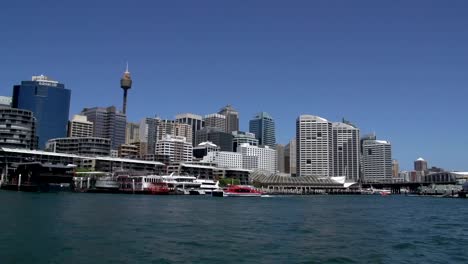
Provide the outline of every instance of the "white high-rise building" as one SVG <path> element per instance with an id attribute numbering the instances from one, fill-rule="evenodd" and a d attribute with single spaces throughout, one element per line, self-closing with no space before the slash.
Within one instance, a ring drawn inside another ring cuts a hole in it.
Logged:
<path id="1" fill-rule="evenodd" d="M 180 123 L 175 120 L 170 120 L 162 119 L 158 117 L 152 118 L 146 118 L 142 119 L 139 126 L 140 142 L 148 142 L 148 146 L 147 154 L 155 154 L 155 144 L 165 136 L 168 135 L 179 137 L 180 136 L 186 138 L 186 141 L 192 144 L 192 126 L 184 123 Z"/>
<path id="2" fill-rule="evenodd" d="M 358 128 L 348 123 L 335 122 L 332 124 L 333 138 L 333 170 L 334 168 L 333 176 L 339 176 L 337 177 L 345 176 L 347 180 L 357 182 L 359 178 L 359 174 L 360 152 L 359 148 L 360 142 L 360 132 Z"/>
<path id="3" fill-rule="evenodd" d="M 384 182 L 392 180 L 392 163 L 391 146 L 390 142 L 381 140 L 367 139 L 363 141 L 362 159 L 363 173 L 364 181 L 369 182 Z"/>
<path id="4" fill-rule="evenodd" d="M 215 163 L 217 167 L 224 168 L 238 168 L 242 169 L 243 167 L 243 157 L 241 153 L 234 152 L 220 151 L 211 151 L 213 152 L 208 152 L 208 154 L 203 158 L 202 162 L 213 163 Z"/>
<path id="5" fill-rule="evenodd" d="M 299 176 L 307 176 L 328 177 L 333 175 L 333 156 L 332 133 L 332 124 L 327 120 L 318 116 L 308 115 L 300 115 L 296 121 L 296 137 L 297 157 L 296 155 L 297 172 Z"/>
<path id="6" fill-rule="evenodd" d="M 277 172 L 277 155 L 276 150 L 271 148 L 267 146 L 263 147 L 253 146 L 247 143 L 243 143 L 245 144 L 241 144 L 237 151 L 242 154 L 243 160 L 243 169 L 259 169 L 274 173 Z"/>
<path id="7" fill-rule="evenodd" d="M 68 132 L 68 137 L 92 137 L 93 135 L 93 122 L 89 121 L 88 122 L 87 116 L 81 115 L 74 115 L 71 121 L 69 121 Z"/>
<path id="8" fill-rule="evenodd" d="M 156 149 L 155 154 L 158 156 L 164 157 L 170 162 L 191 162 L 193 159 L 193 147 L 191 143 L 186 141 L 186 137 L 178 136 L 166 135 L 160 140 L 156 143 Z"/>

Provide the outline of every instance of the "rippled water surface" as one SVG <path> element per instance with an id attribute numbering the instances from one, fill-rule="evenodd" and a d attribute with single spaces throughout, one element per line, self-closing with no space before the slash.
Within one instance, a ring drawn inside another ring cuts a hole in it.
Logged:
<path id="1" fill-rule="evenodd" d="M 24 193 L 0 191 L 1 208 L 0 219 L 0 263 L 468 263 L 468 200 L 397 196 L 384 197 L 374 196 L 318 196 L 251 198 L 225 198 L 182 196 L 154 196 L 64 193 L 54 194 Z"/>

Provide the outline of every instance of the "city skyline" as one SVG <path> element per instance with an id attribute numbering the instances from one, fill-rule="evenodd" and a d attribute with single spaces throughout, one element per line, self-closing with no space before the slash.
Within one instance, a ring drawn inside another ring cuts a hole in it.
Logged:
<path id="1" fill-rule="evenodd" d="M 466 170 L 466 159 L 463 155 L 468 144 L 466 114 L 463 104 L 467 94 L 466 64 L 467 20 L 462 14 L 464 3 L 454 3 L 451 9 L 434 2 L 430 8 L 424 1 L 414 1 L 408 6 L 393 4 L 372 5 L 369 1 L 361 1 L 366 8 L 356 8 L 353 16 L 346 14 L 347 6 L 335 7 L 321 3 L 311 4 L 302 2 L 284 11 L 278 2 L 270 2 L 263 11 L 259 8 L 267 2 L 257 1 L 251 6 L 240 6 L 225 17 L 215 15 L 217 11 L 233 7 L 228 3 L 220 3 L 214 7 L 197 7 L 189 2 L 182 12 L 187 18 L 177 15 L 177 7 L 165 3 L 153 18 L 136 18 L 135 12 L 146 12 L 135 7 L 129 21 L 118 21 L 116 15 L 105 12 L 108 22 L 86 32 L 75 17 L 62 16 L 60 9 L 67 15 L 67 8 L 57 6 L 57 15 L 63 19 L 61 25 L 49 26 L 53 19 L 36 13 L 41 7 L 34 3 L 21 9 L 22 19 L 16 20 L 11 16 L 18 13 L 14 3 L 7 3 L 0 20 L 12 26 L 5 31 L 5 62 L 0 68 L 3 74 L 0 83 L 1 95 L 11 96 L 11 86 L 34 75 L 45 74 L 65 84 L 72 92 L 70 118 L 86 107 L 107 107 L 113 105 L 120 109 L 122 94 L 118 81 L 127 60 L 131 63 L 135 89 L 129 97 L 128 121 L 134 122 L 157 114 L 163 118 L 173 119 L 176 114 L 188 112 L 203 115 L 213 113 L 227 104 L 233 105 L 240 113 L 240 130 L 247 131 L 249 119 L 260 111 L 269 112 L 276 120 L 277 143 L 286 144 L 295 135 L 295 119 L 302 114 L 318 115 L 332 121 L 339 121 L 344 117 L 357 125 L 363 134 L 376 131 L 380 138 L 391 142 L 393 157 L 400 161 L 401 169 L 411 169 L 415 158 L 422 157 L 432 165 L 455 170 Z M 48 46 L 45 40 L 36 42 L 20 41 L 37 33 L 59 36 L 57 44 Z M 434 120 L 441 119 L 455 125 L 454 129 L 433 125 Z M 35 58 L 26 64 L 16 62 L 19 55 Z M 122 42 L 118 34 L 126 30 L 132 38 Z M 342 17 L 333 22 L 326 16 L 338 12 Z M 170 98 L 180 98 L 181 94 L 187 95 L 176 106 Z M 93 15 L 92 24 L 100 25 L 103 19 Z M 206 16 L 194 16 L 198 10 Z M 241 14 L 245 16 L 245 22 L 238 19 Z M 88 45 L 81 39 L 92 39 Z M 141 22 L 154 22 L 147 27 Z M 340 40 L 345 40 L 347 45 L 342 47 Z M 35 15 L 45 19 L 31 19 Z M 28 27 L 33 21 L 37 27 Z M 119 13 L 116 6 L 111 12 Z M 45 31 L 35 30 L 43 26 Z"/>

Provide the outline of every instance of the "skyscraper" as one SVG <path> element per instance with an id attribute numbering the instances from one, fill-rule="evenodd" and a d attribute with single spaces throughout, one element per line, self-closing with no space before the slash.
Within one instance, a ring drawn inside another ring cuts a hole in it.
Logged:
<path id="1" fill-rule="evenodd" d="M 219 114 L 208 114 L 210 115 L 205 115 L 204 119 L 203 117 L 204 123 L 204 127 L 216 128 L 223 132 L 226 132 L 226 116 Z"/>
<path id="2" fill-rule="evenodd" d="M 391 181 L 392 177 L 392 163 L 391 148 L 391 144 L 387 141 L 372 139 L 365 139 L 362 141 L 363 149 L 362 163 L 363 169 L 363 180 L 369 182 L 382 182 Z"/>
<path id="3" fill-rule="evenodd" d="M 398 178 L 399 176 L 400 171 L 399 168 L 399 164 L 398 160 L 393 160 L 392 163 L 392 177 L 394 178 Z"/>
<path id="4" fill-rule="evenodd" d="M 277 160 L 277 167 L 278 171 L 282 173 L 286 173 L 286 162 L 285 156 L 286 158 L 285 151 L 285 146 L 281 144 L 277 144 L 276 146 Z M 288 164 L 289 166 L 289 161 Z"/>
<path id="5" fill-rule="evenodd" d="M 126 126 L 126 137 L 125 144 L 129 144 L 140 141 L 140 132 L 139 134 L 140 124 L 138 123 L 128 122 Z"/>
<path id="6" fill-rule="evenodd" d="M 333 137 L 333 165 L 334 171 L 333 176 L 345 176 L 347 180 L 357 182 L 359 178 L 360 150 L 359 152 L 360 138 L 360 134 L 358 128 L 349 123 L 334 122 L 332 125 Z"/>
<path id="7" fill-rule="evenodd" d="M 285 160 L 285 164 L 286 168 L 285 169 L 286 173 L 290 173 L 292 177 L 297 176 L 296 164 L 297 166 L 296 159 L 297 152 L 296 145 L 296 138 L 292 138 L 289 142 L 285 147 L 285 158 L 289 160 Z"/>
<path id="8" fill-rule="evenodd" d="M 82 115 L 74 115 L 73 119 L 69 122 L 68 133 L 68 137 L 92 137 L 93 133 L 93 123 L 87 120 L 87 117 Z"/>
<path id="9" fill-rule="evenodd" d="M 164 157 L 164 160 L 170 162 L 191 162 L 193 158 L 193 147 L 191 143 L 187 142 L 186 138 L 179 136 L 166 135 L 156 143 L 156 155 L 160 157 Z"/>
<path id="10" fill-rule="evenodd" d="M 332 124 L 325 119 L 317 116 L 309 115 L 302 115 L 297 118 L 296 125 L 296 136 L 297 158 L 296 162 L 297 166 L 297 172 L 299 176 L 309 176 L 328 177 L 333 175 L 333 157 L 332 134 Z"/>
<path id="11" fill-rule="evenodd" d="M 204 122 L 202 116 L 190 113 L 186 113 L 182 114 L 176 115 L 176 121 L 180 123 L 187 124 L 189 124 L 192 128 L 192 143 L 194 147 L 195 145 L 195 134 L 196 132 L 204 127 Z"/>
<path id="12" fill-rule="evenodd" d="M 130 74 L 130 73 L 128 70 L 128 62 L 127 64 L 126 70 L 123 75 L 123 76 L 120 81 L 121 87 L 124 91 L 123 100 L 123 111 L 122 109 L 123 114 L 126 114 L 127 102 L 127 93 L 130 88 L 131 90 L 132 84 L 132 80 Z"/>
<path id="13" fill-rule="evenodd" d="M 230 105 L 228 105 L 224 107 L 217 113 L 223 115 L 226 117 L 226 128 L 225 132 L 230 133 L 234 131 L 238 131 L 239 129 L 239 113 Z"/>
<path id="14" fill-rule="evenodd" d="M 93 137 L 106 138 L 111 140 L 111 149 L 117 151 L 119 148 L 119 146 L 125 143 L 126 123 L 126 115 L 119 111 L 117 109 L 115 106 L 105 108 L 101 107 L 87 108 L 83 109 L 81 114 L 87 117 L 88 121 L 93 122 Z"/>
<path id="15" fill-rule="evenodd" d="M 254 133 L 259 142 L 259 146 L 269 146 L 274 148 L 276 143 L 275 130 L 275 123 L 273 119 L 269 114 L 265 112 L 261 112 L 256 115 L 249 123 L 249 132 Z"/>
<path id="16" fill-rule="evenodd" d="M 25 109 L 31 111 L 36 119 L 36 130 L 39 142 L 38 148 L 43 149 L 47 141 L 52 138 L 66 137 L 69 114 L 71 91 L 65 88 L 64 84 L 52 80 L 45 76 L 32 76 L 32 81 L 22 81 L 20 85 L 15 85 L 13 91 L 12 108 Z"/>

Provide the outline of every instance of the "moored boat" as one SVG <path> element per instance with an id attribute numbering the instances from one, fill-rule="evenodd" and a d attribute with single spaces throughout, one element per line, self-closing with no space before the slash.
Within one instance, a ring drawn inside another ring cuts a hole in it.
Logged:
<path id="1" fill-rule="evenodd" d="M 263 193 L 252 186 L 242 185 L 231 185 L 223 192 L 223 196 L 230 197 L 261 197 Z"/>

